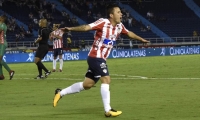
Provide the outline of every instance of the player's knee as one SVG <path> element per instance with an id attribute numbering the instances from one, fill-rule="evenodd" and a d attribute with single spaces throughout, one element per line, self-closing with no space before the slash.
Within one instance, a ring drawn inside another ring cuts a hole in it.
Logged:
<path id="1" fill-rule="evenodd" d="M 110 76 L 104 76 L 100 78 L 102 83 L 109 84 L 110 84 L 111 80 L 110 81 Z"/>
<path id="2" fill-rule="evenodd" d="M 94 83 L 83 83 L 83 88 L 86 90 L 88 90 L 96 84 Z"/>
<path id="3" fill-rule="evenodd" d="M 59 55 L 59 59 L 62 59 L 62 55 Z"/>
<path id="4" fill-rule="evenodd" d="M 39 60 L 41 59 L 36 57 L 34 61 L 36 65 L 39 61 L 41 61 Z"/>
<path id="5" fill-rule="evenodd" d="M 83 86 L 85 90 L 89 90 L 93 85 L 85 85 Z"/>
<path id="6" fill-rule="evenodd" d="M 85 76 L 86 78 L 83 83 L 83 86 L 85 90 L 87 90 L 94 86 L 96 82 L 94 80 L 94 76 L 91 74 L 93 73 L 87 72 Z"/>

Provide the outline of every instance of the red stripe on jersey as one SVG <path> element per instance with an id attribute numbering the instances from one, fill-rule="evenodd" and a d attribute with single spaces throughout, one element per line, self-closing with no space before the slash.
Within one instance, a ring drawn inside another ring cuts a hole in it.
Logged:
<path id="1" fill-rule="evenodd" d="M 101 18 L 95 22 L 88 25 L 94 30 L 96 30 L 96 32 L 94 38 L 95 39 L 91 49 L 88 55 L 88 56 L 97 58 L 101 58 L 106 59 L 109 55 L 113 46 L 113 44 L 117 39 L 117 37 L 121 34 L 119 33 L 127 34 L 128 32 L 128 31 L 124 26 L 122 23 L 117 24 L 116 26 L 112 26 L 112 25 L 108 19 L 103 19 Z M 103 41 L 106 39 L 106 42 Z M 110 43 L 109 41 L 110 39 Z"/>
<path id="2" fill-rule="evenodd" d="M 63 48 L 63 39 L 61 38 L 62 39 L 56 38 L 52 38 L 56 40 L 53 41 L 53 49 L 62 48 Z M 59 29 L 54 31 L 53 30 L 53 34 L 57 35 L 58 36 L 63 37 L 61 36 L 65 33 Z"/>
<path id="3" fill-rule="evenodd" d="M 107 58 L 110 48 L 108 48 L 104 56 L 104 58 Z"/>

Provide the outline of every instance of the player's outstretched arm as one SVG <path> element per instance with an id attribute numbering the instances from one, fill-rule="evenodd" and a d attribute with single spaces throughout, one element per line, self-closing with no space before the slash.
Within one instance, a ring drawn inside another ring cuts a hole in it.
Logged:
<path id="1" fill-rule="evenodd" d="M 146 40 L 143 38 L 137 35 L 130 31 L 129 31 L 127 35 L 129 35 L 127 36 L 133 39 L 135 39 L 147 44 L 151 42 L 147 40 Z"/>
<path id="2" fill-rule="evenodd" d="M 82 26 L 73 27 L 69 27 L 61 28 L 62 30 L 66 32 L 71 31 L 89 31 L 93 29 L 88 25 L 80 25 Z"/>

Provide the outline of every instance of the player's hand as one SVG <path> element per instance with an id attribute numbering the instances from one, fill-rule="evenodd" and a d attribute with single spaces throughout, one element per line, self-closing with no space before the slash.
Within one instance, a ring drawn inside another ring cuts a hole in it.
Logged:
<path id="1" fill-rule="evenodd" d="M 150 44 L 150 41 L 143 39 L 142 38 L 143 45 L 147 46 L 148 45 Z"/>
<path id="2" fill-rule="evenodd" d="M 36 44 L 37 39 L 35 39 L 34 43 L 33 41 L 33 46 L 36 46 L 37 42 Z"/>
<path id="3" fill-rule="evenodd" d="M 68 32 L 72 29 L 69 27 L 65 27 L 60 29 L 65 32 Z"/>

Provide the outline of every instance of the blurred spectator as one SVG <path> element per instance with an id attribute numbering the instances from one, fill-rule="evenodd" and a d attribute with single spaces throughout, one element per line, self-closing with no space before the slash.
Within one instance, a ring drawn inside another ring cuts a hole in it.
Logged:
<path id="1" fill-rule="evenodd" d="M 33 28 L 32 24 L 29 24 L 28 29 L 29 32 L 32 33 L 33 33 Z"/>
<path id="2" fill-rule="evenodd" d="M 52 13 L 56 12 L 55 11 L 55 7 L 56 7 L 55 3 L 52 3 L 51 5 Z"/>
<path id="3" fill-rule="evenodd" d="M 17 34 L 15 35 L 16 39 L 15 37 L 15 42 L 18 42 L 20 39 L 20 34 Z"/>
<path id="4" fill-rule="evenodd" d="M 147 31 L 150 31 L 151 30 L 151 26 L 149 25 L 147 25 Z"/>
<path id="5" fill-rule="evenodd" d="M 23 25 L 21 26 L 20 27 L 20 32 L 26 33 L 25 32 L 25 30 Z"/>
<path id="6" fill-rule="evenodd" d="M 131 50 L 133 47 L 132 40 L 129 40 L 129 45 Z"/>
<path id="7" fill-rule="evenodd" d="M 71 31 L 67 32 L 67 35 L 70 37 L 72 37 Z"/>
<path id="8" fill-rule="evenodd" d="M 127 10 L 126 13 L 126 17 L 129 18 L 130 14 Z"/>
<path id="9" fill-rule="evenodd" d="M 0 7 L 2 7 L 4 0 L 0 0 Z"/>
<path id="10" fill-rule="evenodd" d="M 43 13 L 45 12 L 43 10 L 39 10 L 38 13 L 39 13 L 39 17 L 40 19 L 44 18 Z"/>
<path id="11" fill-rule="evenodd" d="M 147 30 L 146 31 L 145 27 L 141 26 L 140 29 L 142 32 L 146 32 Z"/>
<path id="12" fill-rule="evenodd" d="M 132 18 L 130 16 L 128 19 L 128 26 L 131 27 L 132 27 Z"/>
<path id="13" fill-rule="evenodd" d="M 36 25 L 38 25 L 38 20 L 39 19 L 35 18 L 33 20 Z"/>
<path id="14" fill-rule="evenodd" d="M 29 19 L 32 20 L 33 20 L 33 14 L 31 13 L 29 13 Z"/>
<path id="15" fill-rule="evenodd" d="M 85 40 L 81 40 L 81 49 L 85 49 L 85 47 L 86 43 L 85 45 Z"/>
<path id="16" fill-rule="evenodd" d="M 198 37 L 198 33 L 195 29 L 193 32 L 193 39 L 197 39 Z"/>
<path id="17" fill-rule="evenodd" d="M 150 21 L 151 20 L 154 18 L 154 13 L 152 11 L 148 11 L 147 13 L 147 17 Z"/>
<path id="18" fill-rule="evenodd" d="M 123 37 L 122 39 L 121 34 L 118 38 L 118 46 L 125 44 L 123 42 Z"/>

